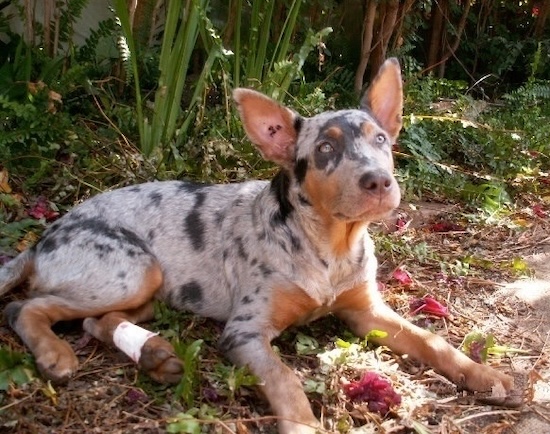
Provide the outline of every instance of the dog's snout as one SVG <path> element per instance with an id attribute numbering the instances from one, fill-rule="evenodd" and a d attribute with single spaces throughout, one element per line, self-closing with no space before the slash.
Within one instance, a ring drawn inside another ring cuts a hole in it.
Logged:
<path id="1" fill-rule="evenodd" d="M 386 193 L 391 190 L 393 183 L 393 179 L 391 175 L 384 171 L 379 170 L 368 172 L 362 175 L 359 181 L 360 188 L 364 191 L 371 194 L 376 195 L 381 195 Z"/>

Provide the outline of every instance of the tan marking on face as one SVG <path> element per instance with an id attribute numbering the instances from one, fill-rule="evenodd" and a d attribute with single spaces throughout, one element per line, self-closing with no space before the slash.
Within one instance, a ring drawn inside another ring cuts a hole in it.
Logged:
<path id="1" fill-rule="evenodd" d="M 343 132 L 339 127 L 333 126 L 324 131 L 327 136 L 336 140 L 340 140 L 343 136 Z"/>
<path id="2" fill-rule="evenodd" d="M 292 325 L 306 322 L 311 316 L 314 311 L 320 307 L 320 304 L 309 296 L 302 288 L 297 286 L 290 288 L 274 288 L 271 303 L 271 325 L 278 331 L 282 331 Z"/>
<path id="3" fill-rule="evenodd" d="M 369 121 L 365 122 L 361 125 L 361 128 L 365 136 L 365 137 L 369 137 L 373 135 L 376 129 L 376 126 L 371 122 L 367 122 Z"/>

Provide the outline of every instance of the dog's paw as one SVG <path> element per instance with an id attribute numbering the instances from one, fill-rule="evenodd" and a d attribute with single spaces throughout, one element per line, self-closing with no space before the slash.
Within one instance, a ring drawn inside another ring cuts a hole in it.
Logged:
<path id="1" fill-rule="evenodd" d="M 521 406 L 523 401 L 523 391 L 516 386 L 514 377 L 510 376 L 490 367 L 478 364 L 476 364 L 474 369 L 464 376 L 464 384 L 466 388 L 474 392 L 475 399 L 486 404 L 503 406 L 512 408 Z"/>
<path id="2" fill-rule="evenodd" d="M 64 341 L 60 340 L 52 344 L 45 350 L 40 350 L 36 355 L 36 364 L 40 372 L 46 379 L 50 380 L 55 384 L 64 384 L 76 373 L 79 364 L 78 360 L 69 344 Z"/>
<path id="3" fill-rule="evenodd" d="M 139 367 L 156 381 L 162 383 L 169 383 L 173 384 L 179 382 L 183 373 L 183 365 L 181 361 L 177 356 L 171 344 L 159 336 L 155 336 L 148 339 L 143 346 L 141 350 L 141 355 L 138 363 Z"/>

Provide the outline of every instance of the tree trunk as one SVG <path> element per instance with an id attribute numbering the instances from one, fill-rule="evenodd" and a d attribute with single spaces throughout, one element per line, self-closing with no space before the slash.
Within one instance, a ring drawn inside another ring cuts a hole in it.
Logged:
<path id="1" fill-rule="evenodd" d="M 443 11 L 445 0 L 433 0 L 432 5 L 431 30 L 431 34 L 428 53 L 427 67 L 425 71 L 429 71 L 437 67 L 439 58 L 442 50 L 442 44 L 445 27 L 445 15 Z"/>
<path id="2" fill-rule="evenodd" d="M 392 50 L 395 50 L 401 47 L 403 43 L 403 33 L 405 18 L 410 11 L 414 3 L 414 0 L 406 0 L 402 6 L 399 10 L 398 14 L 396 31 L 395 29 L 394 33 L 394 37 L 392 46 Z"/>
<path id="3" fill-rule="evenodd" d="M 461 39 L 467 20 L 468 16 L 471 6 L 471 0 L 466 0 L 464 8 L 456 32 L 456 36 L 454 41 L 445 54 L 442 59 L 439 68 L 439 76 L 442 77 L 444 76 L 444 71 L 446 62 L 450 57 L 454 55 L 460 44 Z"/>
<path id="4" fill-rule="evenodd" d="M 534 34 L 535 38 L 539 40 L 543 37 L 544 33 L 545 25 L 549 15 L 550 15 L 550 0 L 543 0 L 540 4 L 537 17 L 536 18 Z"/>
<path id="5" fill-rule="evenodd" d="M 377 5 L 377 0 L 365 0 L 364 17 L 362 29 L 361 52 L 359 64 L 356 70 L 354 84 L 354 89 L 356 94 L 358 95 L 362 92 L 364 75 L 368 64 L 372 48 L 372 44 L 374 32 L 374 27 Z"/>
<path id="6" fill-rule="evenodd" d="M 399 0 L 388 0 L 384 2 L 379 14 L 378 24 L 378 38 L 373 49 L 373 57 L 371 63 L 371 80 L 375 77 L 380 67 L 386 58 L 389 43 L 395 27 L 399 10 Z"/>

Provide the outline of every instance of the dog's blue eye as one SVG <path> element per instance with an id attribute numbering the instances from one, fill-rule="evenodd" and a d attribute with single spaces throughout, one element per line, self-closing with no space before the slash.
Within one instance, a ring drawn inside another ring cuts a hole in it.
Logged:
<path id="1" fill-rule="evenodd" d="M 384 144 L 386 142 L 386 138 L 385 135 L 381 134 L 377 134 L 376 139 L 376 143 L 379 144 Z"/>
<path id="2" fill-rule="evenodd" d="M 333 151 L 335 151 L 334 150 L 333 146 L 329 143 L 327 142 L 323 142 L 318 148 L 319 152 L 324 153 L 329 153 Z"/>

